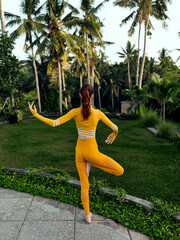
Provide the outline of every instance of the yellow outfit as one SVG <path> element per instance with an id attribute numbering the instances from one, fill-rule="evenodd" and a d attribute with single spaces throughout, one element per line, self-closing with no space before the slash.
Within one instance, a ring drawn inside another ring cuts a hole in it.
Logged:
<path id="1" fill-rule="evenodd" d="M 81 183 L 81 197 L 86 216 L 87 215 L 90 214 L 89 205 L 89 183 L 88 178 L 86 174 L 86 161 L 92 163 L 96 167 L 101 169 L 107 172 L 118 176 L 123 174 L 124 170 L 120 165 L 111 158 L 99 152 L 95 137 L 95 133 L 98 121 L 100 120 L 103 122 L 113 130 L 111 137 L 113 141 L 117 135 L 118 131 L 118 127 L 106 117 L 106 115 L 99 110 L 91 108 L 91 113 L 88 119 L 86 120 L 83 119 L 82 111 L 82 107 L 78 107 L 80 108 L 75 108 L 70 111 L 65 115 L 55 120 L 48 119 L 40 115 L 33 109 L 31 111 L 34 116 L 40 120 L 43 121 L 53 127 L 60 125 L 68 121 L 73 118 L 75 120 L 78 131 L 79 136 L 76 147 L 76 164 L 80 179 Z"/>

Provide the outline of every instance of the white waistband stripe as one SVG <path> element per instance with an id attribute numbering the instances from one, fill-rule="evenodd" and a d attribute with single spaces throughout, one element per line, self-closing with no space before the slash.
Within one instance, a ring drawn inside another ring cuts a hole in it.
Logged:
<path id="1" fill-rule="evenodd" d="M 78 128 L 78 135 L 81 136 L 89 138 L 95 137 L 95 130 L 86 129 L 80 128 Z"/>

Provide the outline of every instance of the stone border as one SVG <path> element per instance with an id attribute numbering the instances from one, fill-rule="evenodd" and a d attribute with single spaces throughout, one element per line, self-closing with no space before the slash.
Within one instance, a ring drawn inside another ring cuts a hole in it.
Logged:
<path id="1" fill-rule="evenodd" d="M 153 127 L 147 127 L 148 130 L 155 134 L 157 133 L 157 129 Z"/>
<path id="2" fill-rule="evenodd" d="M 143 199 L 126 194 L 125 199 L 135 204 L 141 205 L 141 206 L 147 210 L 147 211 L 152 213 L 152 211 L 151 202 L 147 201 Z M 31 173 L 32 171 L 22 169 L 8 168 L 3 168 L 4 172 L 5 171 L 15 172 L 19 174 Z M 61 179 L 76 187 L 80 188 L 81 186 L 80 181 L 72 179 L 67 179 L 63 177 Z M 106 193 L 112 196 L 114 196 L 116 195 L 114 191 L 110 189 L 104 187 L 100 189 L 100 193 Z M 53 174 L 43 173 L 38 173 L 39 176 L 54 178 L 57 176 Z M 180 221 L 180 214 L 175 214 L 175 219 L 178 221 Z"/>

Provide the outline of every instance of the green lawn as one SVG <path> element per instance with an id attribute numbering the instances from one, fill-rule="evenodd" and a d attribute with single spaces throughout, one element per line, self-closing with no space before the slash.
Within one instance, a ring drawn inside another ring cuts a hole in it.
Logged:
<path id="1" fill-rule="evenodd" d="M 122 165 L 125 170 L 124 175 L 119 177 L 114 176 L 93 167 L 89 177 L 91 182 L 93 176 L 97 179 L 105 179 L 109 182 L 111 187 L 117 186 L 125 189 L 128 194 L 149 200 L 152 195 L 175 203 L 180 203 L 180 195 L 179 191 L 180 181 L 179 175 L 180 163 L 180 143 L 158 138 L 146 129 L 142 128 L 139 120 L 126 120 L 111 119 L 119 128 L 119 134 L 115 141 L 111 146 L 104 143 L 106 137 L 112 132 L 107 126 L 100 122 L 97 131 L 97 141 L 101 152 L 108 155 Z M 78 178 L 75 162 L 75 148 L 77 136 L 76 123 L 72 120 L 59 127 L 53 128 L 36 119 L 28 119 L 16 124 L 0 125 L 0 161 L 4 167 L 19 168 L 36 167 L 34 168 L 49 166 L 65 170 L 73 176 Z"/>

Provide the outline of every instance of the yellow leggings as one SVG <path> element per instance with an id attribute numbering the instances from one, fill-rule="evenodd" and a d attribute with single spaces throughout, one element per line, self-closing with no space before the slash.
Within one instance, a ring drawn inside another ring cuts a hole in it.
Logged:
<path id="1" fill-rule="evenodd" d="M 99 152 L 95 137 L 93 138 L 83 140 L 78 138 L 77 144 L 76 147 L 76 164 L 80 179 L 81 185 L 81 198 L 82 202 L 85 212 L 86 215 L 90 214 L 89 203 L 89 183 L 88 178 L 86 174 L 86 161 L 92 163 L 94 167 L 100 168 L 101 169 L 107 172 L 118 176 L 123 174 L 124 170 L 120 165 L 111 158 Z"/>

